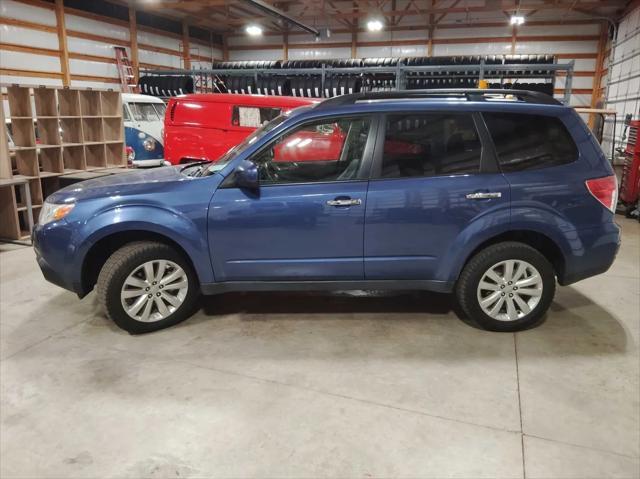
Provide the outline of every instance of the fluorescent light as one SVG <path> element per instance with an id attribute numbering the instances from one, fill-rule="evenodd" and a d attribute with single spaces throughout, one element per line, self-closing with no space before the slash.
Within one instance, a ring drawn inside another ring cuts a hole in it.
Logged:
<path id="1" fill-rule="evenodd" d="M 525 23 L 525 18 L 524 16 L 520 16 L 514 15 L 510 17 L 510 24 L 513 25 L 521 25 Z"/>
<path id="2" fill-rule="evenodd" d="M 367 30 L 375 32 L 380 31 L 382 30 L 384 25 L 382 21 L 378 19 L 372 19 L 367 22 Z"/>
<path id="3" fill-rule="evenodd" d="M 248 35 L 253 36 L 258 36 L 262 35 L 263 31 L 261 27 L 257 25 L 248 25 L 245 30 Z"/>

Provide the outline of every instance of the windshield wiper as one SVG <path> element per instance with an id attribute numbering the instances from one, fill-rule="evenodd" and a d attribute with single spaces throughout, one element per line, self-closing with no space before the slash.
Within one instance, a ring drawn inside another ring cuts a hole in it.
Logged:
<path id="1" fill-rule="evenodd" d="M 199 161 L 193 162 L 186 165 L 182 168 L 180 170 L 181 173 L 190 168 L 196 167 L 200 167 L 192 174 L 188 176 L 199 176 L 199 174 L 204 167 L 204 165 L 208 165 L 212 162 L 208 160 L 201 160 Z"/>

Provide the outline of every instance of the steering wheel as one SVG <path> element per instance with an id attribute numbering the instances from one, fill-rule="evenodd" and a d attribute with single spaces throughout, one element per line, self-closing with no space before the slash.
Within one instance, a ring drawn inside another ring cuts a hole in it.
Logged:
<path id="1" fill-rule="evenodd" d="M 270 182 L 278 182 L 280 178 L 279 177 L 280 169 L 276 162 L 272 160 L 262 164 L 261 172 L 264 176 L 264 179 Z"/>

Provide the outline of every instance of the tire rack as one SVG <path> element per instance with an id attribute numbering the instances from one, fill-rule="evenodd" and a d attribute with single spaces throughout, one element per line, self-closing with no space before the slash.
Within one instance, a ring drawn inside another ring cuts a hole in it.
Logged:
<path id="1" fill-rule="evenodd" d="M 303 77 L 320 77 L 320 95 L 311 94 L 303 96 L 324 97 L 348 93 L 348 88 L 339 87 L 335 92 L 327 87 L 332 78 L 340 77 L 355 78 L 369 78 L 383 75 L 394 79 L 389 90 L 406 90 L 408 81 L 412 78 L 434 75 L 443 79 L 471 78 L 477 81 L 496 77 L 500 83 L 490 83 L 492 88 L 498 88 L 505 83 L 505 79 L 514 78 L 518 80 L 533 79 L 547 79 L 555 86 L 556 72 L 565 72 L 565 82 L 563 104 L 569 104 L 571 93 L 574 68 L 574 61 L 563 63 L 527 64 L 488 64 L 483 59 L 477 64 L 435 65 L 415 66 L 404 65 L 400 62 L 394 66 L 334 67 L 323 63 L 320 67 L 306 68 L 228 68 L 181 70 L 144 70 L 142 74 L 153 76 L 187 76 L 198 77 L 209 76 L 213 84 L 221 78 L 228 78 L 247 77 L 253 79 L 253 85 L 264 84 L 264 79 L 284 77 L 290 78 Z M 255 87 L 243 93 L 259 93 Z M 435 88 L 451 88 L 451 86 L 442 85 Z M 517 83 L 510 87 L 517 88 Z"/>

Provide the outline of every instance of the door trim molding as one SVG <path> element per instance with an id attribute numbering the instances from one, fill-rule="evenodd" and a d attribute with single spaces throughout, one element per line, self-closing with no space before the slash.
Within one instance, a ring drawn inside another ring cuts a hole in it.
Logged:
<path id="1" fill-rule="evenodd" d="M 201 285 L 203 295 L 215 295 L 229 292 L 282 291 L 337 291 L 360 290 L 424 290 L 443 293 L 450 293 L 453 289 L 455 282 L 428 280 L 348 280 L 344 281 L 234 281 L 210 283 L 205 283 Z"/>

